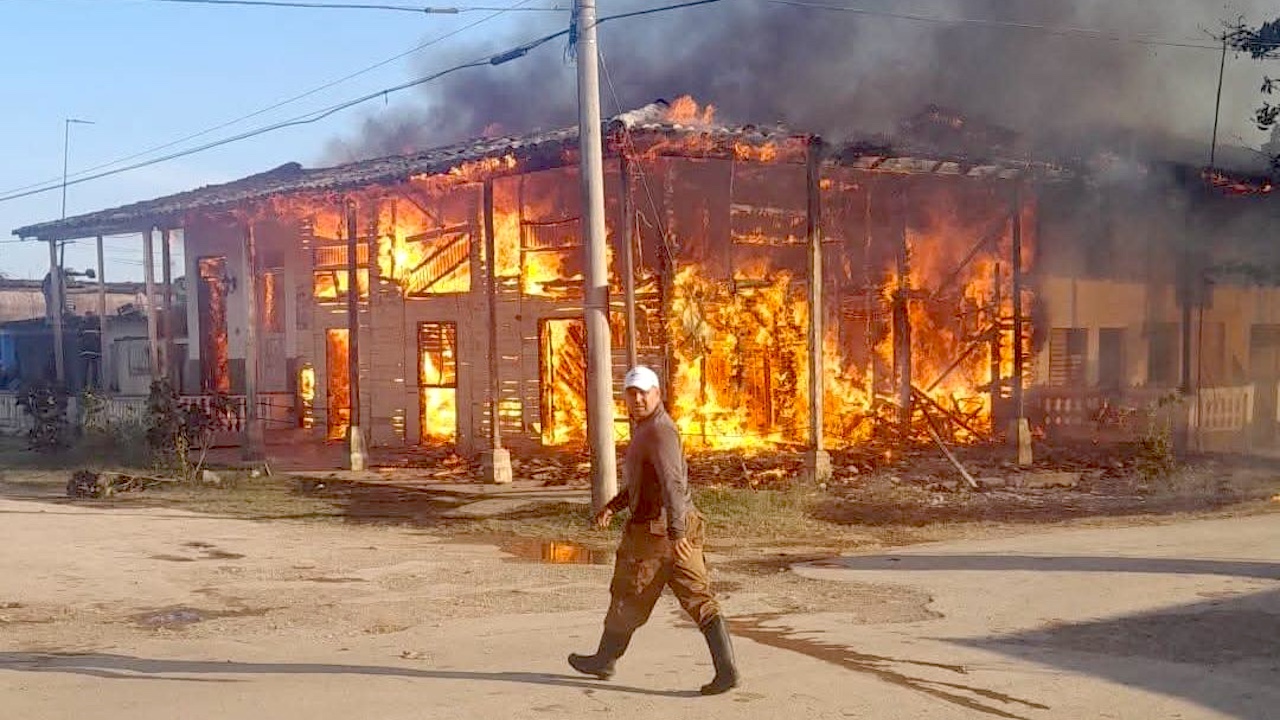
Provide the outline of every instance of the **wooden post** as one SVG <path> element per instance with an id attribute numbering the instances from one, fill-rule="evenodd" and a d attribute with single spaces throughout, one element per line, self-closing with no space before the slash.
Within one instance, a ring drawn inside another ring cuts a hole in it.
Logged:
<path id="1" fill-rule="evenodd" d="M 160 368 L 157 308 L 154 269 L 154 260 L 153 229 L 148 229 L 143 234 L 144 270 L 145 289 L 147 301 L 148 345 L 150 364 L 150 374 L 153 382 L 160 378 Z"/>
<path id="2" fill-rule="evenodd" d="M 367 465 L 367 456 L 361 422 L 361 412 L 359 350 L 359 297 L 358 228 L 357 207 L 354 200 L 348 199 L 346 203 L 348 292 L 347 297 L 347 318 L 349 338 L 348 346 L 350 417 L 348 436 L 350 451 L 349 467 L 353 471 L 364 471 Z"/>
<path id="3" fill-rule="evenodd" d="M 999 416 L 1003 382 L 1001 365 L 1002 359 L 1002 348 L 1003 326 L 1002 320 L 1001 265 L 998 261 L 994 269 L 993 288 L 994 288 L 992 320 L 992 332 L 990 354 L 991 380 L 990 393 L 990 401 L 993 423 Z"/>
<path id="4" fill-rule="evenodd" d="M 58 258 L 58 240 L 49 238 L 50 276 L 49 302 L 50 318 L 53 330 L 53 336 L 55 367 L 55 377 L 58 384 L 65 385 L 66 379 L 63 316 L 63 309 L 65 305 L 63 276 Z"/>
<path id="5" fill-rule="evenodd" d="M 1022 180 L 1015 180 L 1013 187 L 1012 246 L 1012 273 L 1013 337 L 1014 341 L 1013 356 L 1014 363 L 1012 385 L 1013 423 L 1010 435 L 1010 441 L 1015 449 L 1017 463 L 1021 465 L 1031 464 L 1032 458 L 1030 440 L 1030 430 L 1025 416 L 1024 397 L 1024 371 L 1025 359 L 1022 284 L 1023 280 L 1022 235 Z"/>
<path id="6" fill-rule="evenodd" d="M 161 233 L 162 246 L 161 250 L 162 262 L 162 291 L 164 300 L 163 304 L 164 310 L 162 328 L 163 333 L 162 374 L 176 387 L 176 369 L 174 364 L 173 297 L 171 257 L 171 230 L 166 228 Z"/>
<path id="7" fill-rule="evenodd" d="M 804 480 L 811 483 L 825 483 L 831 478 L 832 472 L 830 456 L 825 452 L 823 431 L 824 415 L 823 399 L 824 377 L 823 348 L 824 336 L 824 309 L 823 300 L 824 282 L 821 225 L 821 180 L 822 140 L 811 136 L 807 149 L 806 168 L 806 194 L 807 198 L 806 229 L 808 248 L 808 303 L 809 307 L 808 350 L 809 381 L 808 394 L 810 417 L 809 446 L 804 465 Z"/>
<path id="8" fill-rule="evenodd" d="M 98 392 L 109 392 L 111 387 L 110 356 L 108 341 L 108 329 L 104 245 L 104 238 L 99 234 L 96 238 L 98 290 L 99 335 Z"/>
<path id="9" fill-rule="evenodd" d="M 482 203 L 486 280 L 486 295 L 488 310 L 488 345 L 490 448 L 482 454 L 481 463 L 484 481 L 494 484 L 509 484 L 514 480 L 509 451 L 502 447 L 501 432 L 500 403 L 502 385 L 500 375 L 501 368 L 498 323 L 497 286 L 497 257 L 496 226 L 494 214 L 493 180 L 484 181 L 482 188 Z"/>
<path id="10" fill-rule="evenodd" d="M 626 335 L 626 349 L 627 365 L 629 369 L 636 366 L 638 361 L 636 318 L 634 236 L 636 213 L 632 191 L 632 172 L 631 161 L 624 150 L 619 155 L 621 183 L 620 185 L 621 205 L 622 283 L 624 292 Z"/>
<path id="11" fill-rule="evenodd" d="M 265 459 L 265 435 L 259 407 L 258 396 L 260 353 L 259 340 L 260 336 L 259 293 L 256 238 L 252 221 L 246 221 L 243 236 L 244 270 L 240 286 L 245 298 L 246 322 L 244 375 L 245 379 L 245 394 L 244 459 L 254 461 Z"/>
<path id="12" fill-rule="evenodd" d="M 898 285 L 893 304 L 893 326 L 895 371 L 898 381 L 899 423 L 903 439 L 909 438 L 912 414 L 912 349 L 911 328 L 909 312 L 910 278 L 909 250 L 907 240 L 909 217 L 908 189 L 905 181 L 898 186 L 899 192 L 898 208 L 900 220 L 898 241 L 896 245 L 896 259 L 898 278 Z"/>

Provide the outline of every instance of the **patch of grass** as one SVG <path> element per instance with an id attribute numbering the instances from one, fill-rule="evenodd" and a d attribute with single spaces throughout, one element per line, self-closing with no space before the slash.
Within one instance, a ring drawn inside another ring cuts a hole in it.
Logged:
<path id="1" fill-rule="evenodd" d="M 805 541 L 815 536 L 828 537 L 840 534 L 840 528 L 813 517 L 813 510 L 821 501 L 822 495 L 797 486 L 782 490 L 753 490 L 722 487 L 699 488 L 695 493 L 694 503 L 707 518 L 712 540 L 747 538 L 772 542 Z"/>

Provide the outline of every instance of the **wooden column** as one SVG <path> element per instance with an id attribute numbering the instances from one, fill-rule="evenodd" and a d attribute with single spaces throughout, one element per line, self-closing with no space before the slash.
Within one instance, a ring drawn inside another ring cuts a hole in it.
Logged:
<path id="1" fill-rule="evenodd" d="M 63 295 L 64 291 L 63 277 L 58 259 L 58 241 L 54 239 L 48 240 L 49 248 L 50 266 L 49 275 L 50 279 L 49 300 L 50 319 L 52 323 L 55 365 L 55 378 L 58 384 L 63 385 L 66 381 L 66 375 L 63 318 L 63 310 L 65 303 Z"/>
<path id="2" fill-rule="evenodd" d="M 143 234 L 144 268 L 145 291 L 147 298 L 148 346 L 150 362 L 150 374 L 153 382 L 160 378 L 160 368 L 157 308 L 154 269 L 153 229 L 148 229 Z"/>
<path id="3" fill-rule="evenodd" d="M 105 273 L 104 238 L 99 234 L 96 239 L 98 289 L 99 338 L 98 392 L 109 392 L 111 385 L 110 362 L 109 358 L 107 305 Z"/>
<path id="4" fill-rule="evenodd" d="M 347 306 L 347 320 L 349 336 L 348 348 L 350 421 L 348 434 L 349 444 L 349 468 L 353 471 L 364 471 L 367 465 L 367 458 L 361 421 L 359 330 L 359 299 L 358 224 L 356 201 L 348 199 L 346 204 L 347 259 L 348 281 Z"/>
<path id="5" fill-rule="evenodd" d="M 246 460 L 257 461 L 265 458 L 265 434 L 259 406 L 258 388 L 259 384 L 260 348 L 259 344 L 260 332 L 259 297 L 256 238 L 253 223 L 246 220 L 243 230 L 244 269 L 239 287 L 244 294 L 246 324 L 245 331 L 244 384 L 245 388 L 245 415 L 243 456 Z"/>
<path id="6" fill-rule="evenodd" d="M 898 284 L 893 303 L 893 327 L 895 372 L 898 382 L 899 423 L 904 440 L 909 436 L 912 414 L 913 393 L 912 386 L 912 345 L 909 309 L 910 293 L 910 272 L 909 251 L 907 239 L 909 219 L 908 184 L 904 181 L 898 185 L 899 200 L 897 207 L 900 222 L 896 248 L 896 261 L 898 277 Z"/>
<path id="7" fill-rule="evenodd" d="M 824 450 L 824 408 L 823 404 L 824 374 L 823 352 L 824 330 L 824 311 L 823 298 L 824 282 L 821 225 L 821 177 L 822 141 L 814 137 L 809 139 L 806 167 L 806 192 L 807 198 L 806 229 L 808 249 L 808 308 L 809 312 L 808 353 L 809 384 L 808 391 L 810 424 L 809 431 L 809 447 L 804 466 L 804 479 L 811 483 L 823 483 L 830 479 L 832 473 L 830 457 Z"/>
<path id="8" fill-rule="evenodd" d="M 1024 377 L 1025 351 L 1023 339 L 1023 303 L 1022 214 L 1021 185 L 1015 181 L 1012 220 L 1012 301 L 1014 346 L 1013 351 L 1013 381 L 1012 394 L 1014 419 L 1019 421 L 1025 417 L 1024 398 Z"/>
<path id="9" fill-rule="evenodd" d="M 1002 310 L 1003 297 L 1001 290 L 1001 263 L 997 262 L 994 269 L 993 288 L 992 335 L 990 353 L 991 382 L 990 389 L 990 400 L 993 423 L 1001 417 L 1002 387 L 1003 383 L 1002 372 L 1002 343 L 1003 333 Z"/>
<path id="10" fill-rule="evenodd" d="M 632 191 L 632 172 L 631 161 L 625 151 L 619 153 L 621 206 L 622 281 L 624 296 L 624 306 L 626 330 L 626 349 L 627 365 L 629 369 L 638 365 L 635 286 L 634 234 L 636 221 L 636 213 Z"/>
<path id="11" fill-rule="evenodd" d="M 162 362 L 163 374 L 177 389 L 176 378 L 176 369 L 174 359 L 174 334 L 173 297 L 171 255 L 171 230 L 167 228 L 161 231 L 162 281 L 163 303 L 164 310 L 162 327 L 163 335 L 163 345 Z"/>
<path id="12" fill-rule="evenodd" d="M 1023 296 L 1022 217 L 1022 180 L 1015 180 L 1013 186 L 1012 245 L 1012 272 L 1013 336 L 1014 340 L 1012 389 L 1013 419 L 1009 439 L 1015 451 L 1016 462 L 1021 465 L 1030 465 L 1033 460 L 1029 425 L 1026 416 L 1024 402 L 1025 349 L 1024 340 Z"/>
<path id="13" fill-rule="evenodd" d="M 488 332 L 488 350 L 490 445 L 487 451 L 482 453 L 481 462 L 483 477 L 486 482 L 496 484 L 509 484 L 514 480 L 509 451 L 502 447 L 500 405 L 502 384 L 500 374 L 501 366 L 498 324 L 497 275 L 498 267 L 493 185 L 493 180 L 486 180 L 482 187 L 482 218 L 484 238 Z"/>

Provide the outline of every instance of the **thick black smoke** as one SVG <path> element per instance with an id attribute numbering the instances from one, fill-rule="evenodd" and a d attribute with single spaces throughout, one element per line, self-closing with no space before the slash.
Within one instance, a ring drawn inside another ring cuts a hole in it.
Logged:
<path id="1" fill-rule="evenodd" d="M 720 120 L 764 124 L 782 122 L 793 128 L 839 137 L 895 132 L 902 120 L 933 104 L 1021 132 L 1026 144 L 1074 148 L 1120 132 L 1209 140 L 1220 55 L 1213 50 L 1145 44 L 1140 39 L 1176 40 L 1211 46 L 1227 19 L 1265 16 L 1263 0 L 1228 8 L 1206 0 L 921 0 L 915 3 L 880 0 L 800 0 L 808 2 L 938 18 L 995 20 L 1016 25 L 924 21 L 799 7 L 753 0 L 730 1 L 602 25 L 600 42 L 609 82 L 604 89 L 606 115 L 686 93 L 717 107 Z M 487 133 L 517 133 L 570 125 L 576 117 L 574 67 L 564 56 L 565 42 L 557 41 L 505 66 L 464 71 L 426 86 L 411 106 L 368 118 L 353 136 L 332 144 L 327 161 L 351 160 L 436 146 Z M 453 54 L 421 61 L 424 74 L 458 60 L 472 60 L 556 28 L 548 19 Z M 1224 127 L 1245 134 L 1252 75 L 1244 73 Z M 1124 40 L 1104 40 L 1073 32 L 1052 32 L 1036 27 L 1098 29 Z M 601 15 L 661 4 L 602 2 Z"/>

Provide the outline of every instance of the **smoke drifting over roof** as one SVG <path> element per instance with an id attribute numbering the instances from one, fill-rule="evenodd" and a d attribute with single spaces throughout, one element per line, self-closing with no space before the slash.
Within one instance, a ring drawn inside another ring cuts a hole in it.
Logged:
<path id="1" fill-rule="evenodd" d="M 937 22 L 842 12 L 749 0 L 732 1 L 607 23 L 600 30 L 606 67 L 605 114 L 684 94 L 718 107 L 718 117 L 732 122 L 779 123 L 835 138 L 897 131 L 902 120 L 934 104 L 1020 132 L 1026 146 L 1073 152 L 1118 132 L 1209 142 L 1220 56 L 1217 50 L 1149 44 L 1137 40 L 1169 40 L 1212 46 L 1225 21 L 1243 16 L 1252 20 L 1275 15 L 1275 7 L 1261 0 L 1241 0 L 1230 6 L 1199 0 L 925 0 L 889 3 L 882 0 L 800 0 L 923 17 L 996 21 L 1003 23 Z M 330 146 L 327 161 L 349 160 L 422 149 L 488 133 L 517 133 L 572 124 L 577 116 L 574 71 L 559 41 L 503 66 L 464 71 L 423 87 L 414 103 L 368 117 L 356 133 Z M 1223 117 L 1224 141 L 1257 145 L 1266 139 L 1249 122 L 1263 68 L 1242 61 L 1232 75 Z M 514 37 L 491 37 L 448 58 L 433 56 L 420 67 L 424 73 L 507 48 L 565 21 L 566 15 L 523 26 Z M 1106 40 L 1078 32 L 1051 32 L 1035 26 L 1096 29 L 1126 40 Z M 653 5 L 603 3 L 601 15 Z"/>

